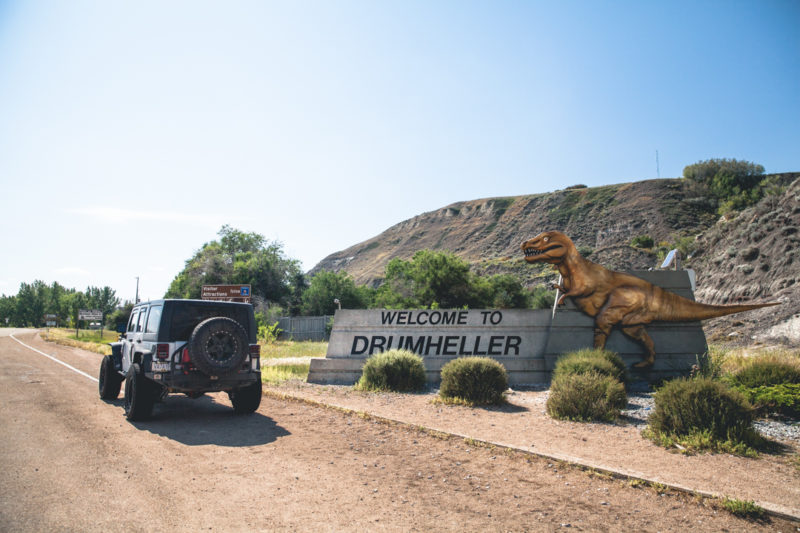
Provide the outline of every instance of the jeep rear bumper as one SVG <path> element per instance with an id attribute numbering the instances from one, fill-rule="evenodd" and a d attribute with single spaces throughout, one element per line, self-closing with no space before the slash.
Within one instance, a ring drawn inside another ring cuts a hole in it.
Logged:
<path id="1" fill-rule="evenodd" d="M 260 371 L 242 371 L 221 376 L 209 376 L 196 371 L 185 373 L 177 370 L 169 373 L 145 372 L 146 377 L 163 386 L 170 392 L 190 393 L 195 392 L 207 392 L 230 391 L 262 380 Z"/>

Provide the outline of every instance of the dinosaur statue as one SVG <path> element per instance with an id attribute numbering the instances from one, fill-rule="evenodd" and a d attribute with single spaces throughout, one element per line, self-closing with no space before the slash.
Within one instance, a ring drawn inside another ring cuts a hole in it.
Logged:
<path id="1" fill-rule="evenodd" d="M 595 320 L 594 347 L 603 349 L 613 326 L 620 325 L 622 333 L 642 344 L 646 351 L 645 359 L 633 366 L 640 368 L 652 367 L 655 359 L 654 343 L 643 326 L 654 321 L 690 321 L 707 319 L 778 304 L 776 303 L 734 305 L 709 305 L 696 302 L 679 296 L 632 275 L 609 270 L 582 257 L 569 237 L 559 231 L 548 231 L 522 243 L 521 247 L 528 263 L 544 262 L 554 265 L 562 277 L 561 285 L 554 286 L 563 292 L 556 305 L 561 305 L 566 297 L 571 297 L 578 308 Z"/>

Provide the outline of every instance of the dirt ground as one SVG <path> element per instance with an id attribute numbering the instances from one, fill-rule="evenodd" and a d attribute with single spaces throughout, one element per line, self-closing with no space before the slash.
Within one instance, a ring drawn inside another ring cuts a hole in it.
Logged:
<path id="1" fill-rule="evenodd" d="M 624 421 L 614 424 L 569 422 L 552 419 L 545 412 L 547 391 L 514 391 L 508 395 L 509 405 L 498 407 L 473 408 L 433 403 L 436 393 L 418 394 L 368 393 L 354 391 L 351 387 L 312 385 L 296 381 L 279 387 L 269 387 L 268 391 L 367 413 L 381 417 L 550 457 L 688 489 L 702 494 L 752 500 L 767 508 L 794 516 L 800 516 L 800 471 L 795 465 L 800 450 L 797 442 L 783 441 L 776 453 L 763 453 L 757 460 L 725 454 L 708 454 L 686 455 L 657 446 L 640 435 L 642 427 Z"/>
<path id="2" fill-rule="evenodd" d="M 0 529 L 7 531 L 216 531 L 553 531 L 558 529 L 604 531 L 627 529 L 646 531 L 798 531 L 798 523 L 779 519 L 748 522 L 691 497 L 584 472 L 556 461 L 472 445 L 459 438 L 431 435 L 411 425 L 392 424 L 302 402 L 266 396 L 257 414 L 236 417 L 223 393 L 193 400 L 178 395 L 157 406 L 152 420 L 134 424 L 125 421 L 120 400 L 106 403 L 98 398 L 96 381 L 73 370 L 96 376 L 100 356 L 85 351 L 48 344 L 31 333 L 18 333 L 15 338 L 74 367 L 69 369 L 7 337 L 0 337 L 0 456 Z M 502 425 L 506 415 L 530 415 L 528 438 L 537 447 L 557 437 L 540 433 L 561 431 L 570 438 L 611 450 L 619 448 L 616 432 L 541 425 L 531 404 L 502 411 L 445 409 L 440 412 L 457 413 L 468 430 L 496 418 L 497 435 L 507 439 L 516 429 Z M 798 484 L 798 472 L 782 471 L 780 457 L 749 462 L 737 473 L 719 473 L 760 485 Z M 342 394 L 320 388 L 318 393 L 400 408 L 400 399 Z M 434 417 L 440 407 L 428 405 L 426 396 L 412 396 L 406 411 Z M 717 456 L 707 456 L 708 468 L 741 468 L 741 463 L 717 463 Z M 675 457 L 685 461 L 686 470 L 701 468 L 705 459 Z M 761 476 L 783 476 L 778 482 Z M 774 470 L 756 467 L 763 462 Z M 791 504 L 798 508 L 795 491 Z"/>

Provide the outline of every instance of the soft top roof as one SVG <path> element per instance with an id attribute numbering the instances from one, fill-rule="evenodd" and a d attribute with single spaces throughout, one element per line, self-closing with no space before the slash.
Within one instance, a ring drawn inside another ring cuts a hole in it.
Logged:
<path id="1" fill-rule="evenodd" d="M 232 302 L 211 300 L 191 299 L 155 299 L 157 300 L 152 300 L 141 302 L 135 305 L 135 307 L 153 304 L 161 304 L 171 302 L 190 302 L 202 305 L 251 305 L 251 304 L 240 302 Z"/>

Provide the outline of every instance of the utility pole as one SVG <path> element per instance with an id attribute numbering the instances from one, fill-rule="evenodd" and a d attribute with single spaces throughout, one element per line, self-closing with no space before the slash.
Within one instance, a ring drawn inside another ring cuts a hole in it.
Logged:
<path id="1" fill-rule="evenodd" d="M 136 293 L 134 305 L 138 304 L 139 302 L 139 278 L 138 276 L 134 279 L 136 279 Z"/>
<path id="2" fill-rule="evenodd" d="M 657 178 L 660 178 L 660 173 L 659 154 L 657 149 L 656 151 L 656 156 L 657 174 Z"/>

